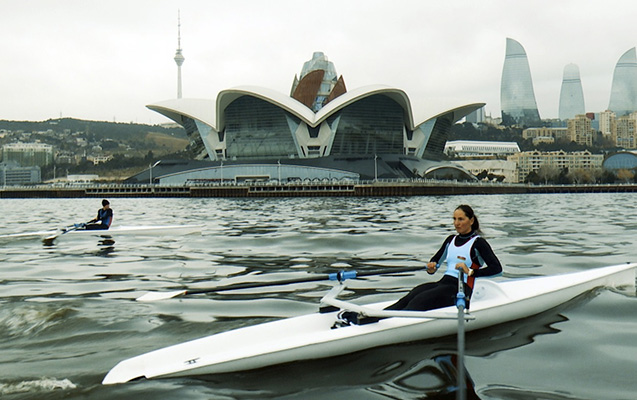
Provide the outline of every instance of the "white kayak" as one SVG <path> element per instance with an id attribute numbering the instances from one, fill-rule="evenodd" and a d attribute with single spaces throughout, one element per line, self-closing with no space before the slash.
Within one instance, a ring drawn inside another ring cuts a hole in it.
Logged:
<path id="1" fill-rule="evenodd" d="M 336 296 L 345 285 L 339 284 L 322 299 L 323 305 L 331 305 L 361 312 L 369 316 L 386 317 L 380 321 L 361 325 L 353 325 L 332 329 L 337 317 L 337 311 L 310 314 L 232 330 L 153 351 L 119 362 L 103 379 L 103 384 L 123 383 L 140 378 L 191 376 L 242 371 L 295 361 L 337 356 L 376 347 L 456 334 L 458 324 L 456 306 L 424 312 L 406 311 L 395 312 L 382 310 L 393 302 L 383 302 L 361 306 L 337 300 Z M 497 282 L 487 279 L 477 279 L 471 301 L 470 313 L 464 326 L 467 332 L 531 316 L 553 308 L 598 287 L 634 286 L 636 262 L 553 276 L 518 279 Z"/>
<path id="2" fill-rule="evenodd" d="M 51 230 L 21 233 L 14 234 L 0 235 L 0 240 L 39 238 L 44 240 L 48 238 L 73 237 L 110 236 L 114 237 L 127 235 L 138 236 L 154 236 L 177 235 L 183 235 L 202 232 L 203 225 L 151 225 L 145 226 L 114 226 L 107 230 L 98 230 L 72 229 L 66 232 L 59 230 Z"/>

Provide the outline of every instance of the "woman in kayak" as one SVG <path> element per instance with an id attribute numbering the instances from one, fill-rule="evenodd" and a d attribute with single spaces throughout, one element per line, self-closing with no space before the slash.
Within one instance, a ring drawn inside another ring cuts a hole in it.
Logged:
<path id="1" fill-rule="evenodd" d="M 427 272 L 432 275 L 437 271 L 443 261 L 447 264 L 444 275 L 439 281 L 421 284 L 413 289 L 405 296 L 385 309 L 390 310 L 401 310 L 424 311 L 455 305 L 458 291 L 458 282 L 459 270 L 463 271 L 464 290 L 466 298 L 470 299 L 476 277 L 499 275 L 502 271 L 502 265 L 486 240 L 480 236 L 480 232 L 478 219 L 471 207 L 467 205 L 460 205 L 454 210 L 453 221 L 457 234 L 447 237 L 440 248 L 427 265 Z M 365 323 L 359 320 L 358 314 L 350 311 L 342 311 L 339 315 L 340 322 L 351 323 Z M 370 318 L 368 322 L 372 322 L 378 318 Z"/>
<path id="2" fill-rule="evenodd" d="M 470 298 L 476 277 L 499 275 L 502 271 L 501 263 L 486 240 L 480 236 L 480 232 L 478 219 L 470 205 L 460 205 L 454 210 L 453 219 L 457 235 L 449 235 L 427 265 L 427 272 L 434 275 L 443 261 L 447 264 L 443 277 L 437 282 L 425 283 L 414 288 L 405 296 L 386 309 L 391 310 L 410 310 L 423 311 L 455 305 L 458 288 L 458 281 L 459 269 L 464 272 L 464 289 L 466 297 Z"/>
<path id="3" fill-rule="evenodd" d="M 104 199 L 102 202 L 102 208 L 97 211 L 97 217 L 93 219 L 86 224 L 85 229 L 90 230 L 108 230 L 112 222 L 113 218 L 113 211 L 110 207 L 110 204 L 108 200 Z"/>

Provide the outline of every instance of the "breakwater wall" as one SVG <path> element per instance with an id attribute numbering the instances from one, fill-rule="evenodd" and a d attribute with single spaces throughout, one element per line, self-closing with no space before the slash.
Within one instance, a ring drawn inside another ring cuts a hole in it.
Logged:
<path id="1" fill-rule="evenodd" d="M 259 182 L 230 184 L 179 186 L 109 184 L 74 186 L 48 186 L 44 185 L 17 187 L 8 186 L 0 189 L 0 198 L 76 198 L 99 197 L 189 197 L 197 198 L 212 197 L 319 197 L 412 196 L 485 194 L 584 193 L 604 193 L 637 192 L 637 184 L 560 185 L 537 185 L 434 181 L 384 181 L 380 182 L 336 183 L 297 183 L 275 184 Z"/>

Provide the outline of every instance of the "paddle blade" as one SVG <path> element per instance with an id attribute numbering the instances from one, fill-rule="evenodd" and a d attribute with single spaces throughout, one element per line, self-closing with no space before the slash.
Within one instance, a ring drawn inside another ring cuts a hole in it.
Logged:
<path id="1" fill-rule="evenodd" d="M 172 298 L 186 294 L 187 290 L 180 290 L 182 291 L 162 292 L 149 292 L 137 298 L 136 301 L 144 302 L 148 302 L 164 300 Z"/>
<path id="2" fill-rule="evenodd" d="M 51 235 L 42 239 L 43 244 L 48 246 L 52 245 L 55 240 L 58 236 L 58 234 L 53 234 L 55 235 Z"/>

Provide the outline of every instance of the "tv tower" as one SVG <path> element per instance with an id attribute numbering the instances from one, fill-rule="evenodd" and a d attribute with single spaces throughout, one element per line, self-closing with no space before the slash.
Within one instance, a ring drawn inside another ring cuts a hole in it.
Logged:
<path id="1" fill-rule="evenodd" d="M 182 88 L 181 71 L 181 67 L 185 60 L 185 58 L 182 54 L 182 51 L 180 41 L 180 12 L 178 9 L 178 47 L 175 54 L 174 59 L 178 67 L 177 95 L 178 99 L 182 98 Z"/>

